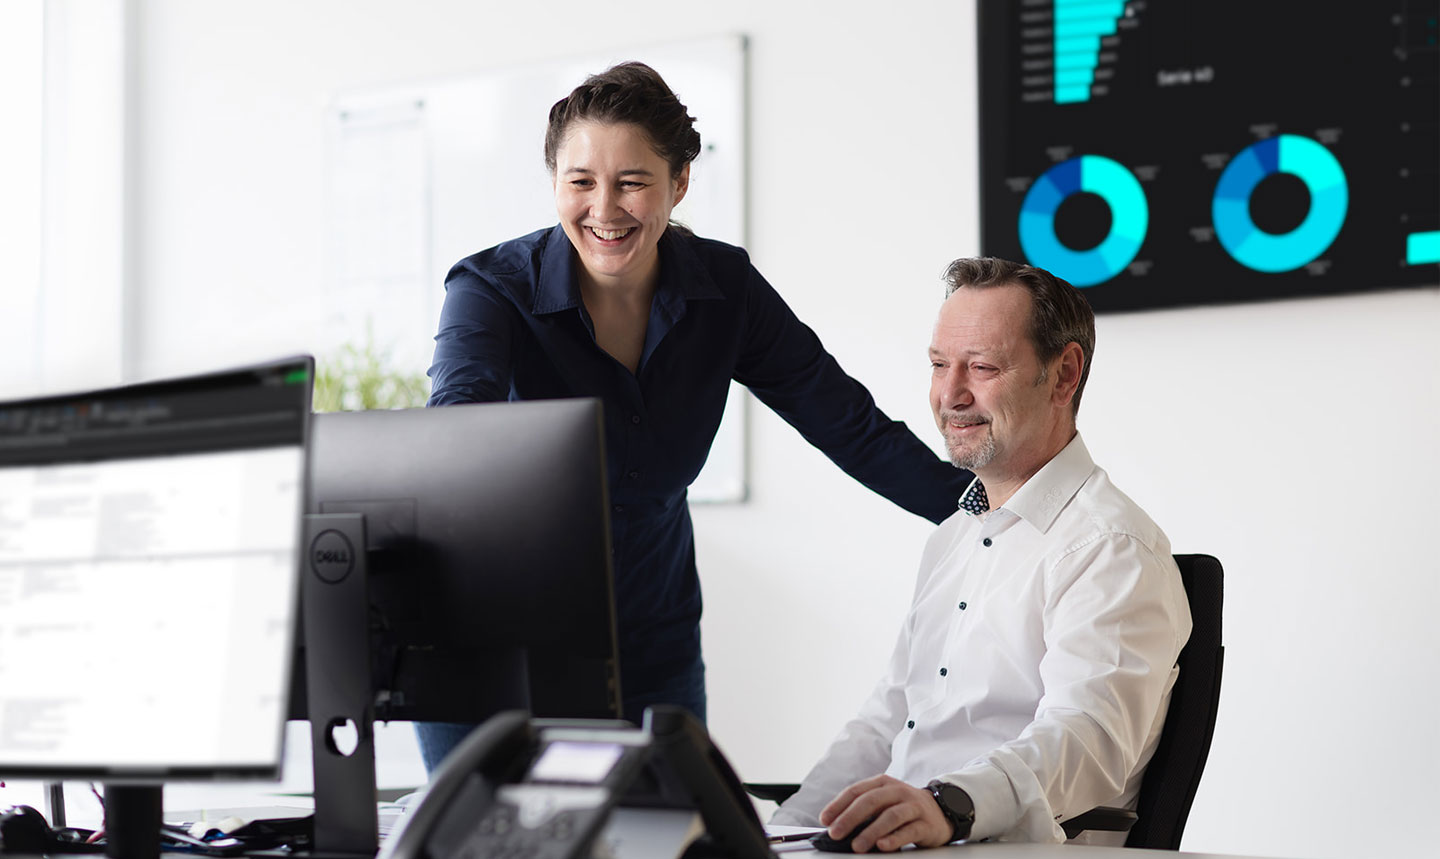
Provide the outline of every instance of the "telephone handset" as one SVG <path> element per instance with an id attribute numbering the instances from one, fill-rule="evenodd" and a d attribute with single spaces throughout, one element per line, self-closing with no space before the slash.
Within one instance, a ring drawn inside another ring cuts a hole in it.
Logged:
<path id="1" fill-rule="evenodd" d="M 702 817 L 707 834 L 689 847 L 687 858 L 773 859 L 763 828 L 736 775 L 698 721 L 681 707 L 649 707 L 639 729 L 627 722 L 596 720 L 532 720 L 521 711 L 498 714 L 471 733 L 446 759 L 419 800 L 385 844 L 378 859 L 589 859 L 604 825 L 616 808 L 693 809 Z"/>

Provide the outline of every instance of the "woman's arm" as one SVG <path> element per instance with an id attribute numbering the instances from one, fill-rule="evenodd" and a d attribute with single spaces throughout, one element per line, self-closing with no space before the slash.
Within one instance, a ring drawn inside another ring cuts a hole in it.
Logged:
<path id="1" fill-rule="evenodd" d="M 958 498 L 974 476 L 941 459 L 902 422 L 892 420 L 879 409 L 867 388 L 844 372 L 810 328 L 801 322 L 753 266 L 747 287 L 746 330 L 735 377 L 802 434 L 810 442 L 855 479 L 905 509 L 938 523 L 956 511 Z"/>
<path id="2" fill-rule="evenodd" d="M 519 312 L 494 283 L 473 270 L 457 265 L 446 279 L 446 296 L 441 312 L 433 361 L 428 373 L 433 382 L 428 405 L 434 406 L 468 402 L 504 401 L 509 398 L 514 370 L 514 341 L 521 324 Z"/>

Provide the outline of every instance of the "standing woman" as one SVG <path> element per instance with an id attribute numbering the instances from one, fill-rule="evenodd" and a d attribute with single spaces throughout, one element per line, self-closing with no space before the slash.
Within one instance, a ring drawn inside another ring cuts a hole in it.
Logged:
<path id="1" fill-rule="evenodd" d="M 706 460 L 733 379 L 743 384 L 850 475 L 903 508 L 938 523 L 952 512 L 971 475 L 940 459 L 902 424 L 885 417 L 863 385 L 848 376 L 737 247 L 697 237 L 669 219 L 689 188 L 690 164 L 701 149 L 693 118 L 653 68 L 626 62 L 588 79 L 551 108 L 544 147 L 560 223 L 463 259 L 449 272 L 432 368 L 432 406 L 466 402 L 591 397 L 603 399 L 624 714 L 637 723 L 645 706 L 656 703 L 682 704 L 704 720 L 706 704 L 699 627 L 702 605 L 686 491 Z M 427 767 L 434 767 L 466 728 L 423 723 L 417 727 Z"/>

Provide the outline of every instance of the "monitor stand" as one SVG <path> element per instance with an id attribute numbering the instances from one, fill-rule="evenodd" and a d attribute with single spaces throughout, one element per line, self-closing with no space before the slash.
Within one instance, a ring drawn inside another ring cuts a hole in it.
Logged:
<path id="1" fill-rule="evenodd" d="M 374 739 L 374 701 L 369 666 L 369 604 L 365 522 L 363 514 L 306 514 L 305 527 L 302 602 L 305 647 L 308 715 L 311 726 L 315 811 L 314 817 L 313 856 L 374 857 L 379 846 Z M 341 744 L 338 734 L 354 731 L 354 748 Z"/>
<path id="2" fill-rule="evenodd" d="M 311 725 L 315 812 L 311 858 L 370 859 L 379 851 L 379 828 L 374 739 L 377 693 L 371 671 L 371 611 L 368 582 L 374 568 L 367 554 L 367 525 L 363 513 L 306 514 L 302 573 L 302 628 L 304 632 L 306 715 Z M 528 662 L 523 647 L 489 649 L 453 681 L 481 691 L 454 711 L 454 722 L 480 721 L 504 709 L 529 708 Z M 341 746 L 336 731 L 353 732 L 354 748 Z"/>

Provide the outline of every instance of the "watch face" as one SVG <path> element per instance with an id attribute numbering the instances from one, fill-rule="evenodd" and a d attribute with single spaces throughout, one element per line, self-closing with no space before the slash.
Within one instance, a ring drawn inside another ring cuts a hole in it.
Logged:
<path id="1" fill-rule="evenodd" d="M 973 820 L 974 809 L 972 800 L 966 792 L 953 784 L 946 783 L 938 786 L 938 797 L 944 805 L 959 817 L 968 821 Z"/>

